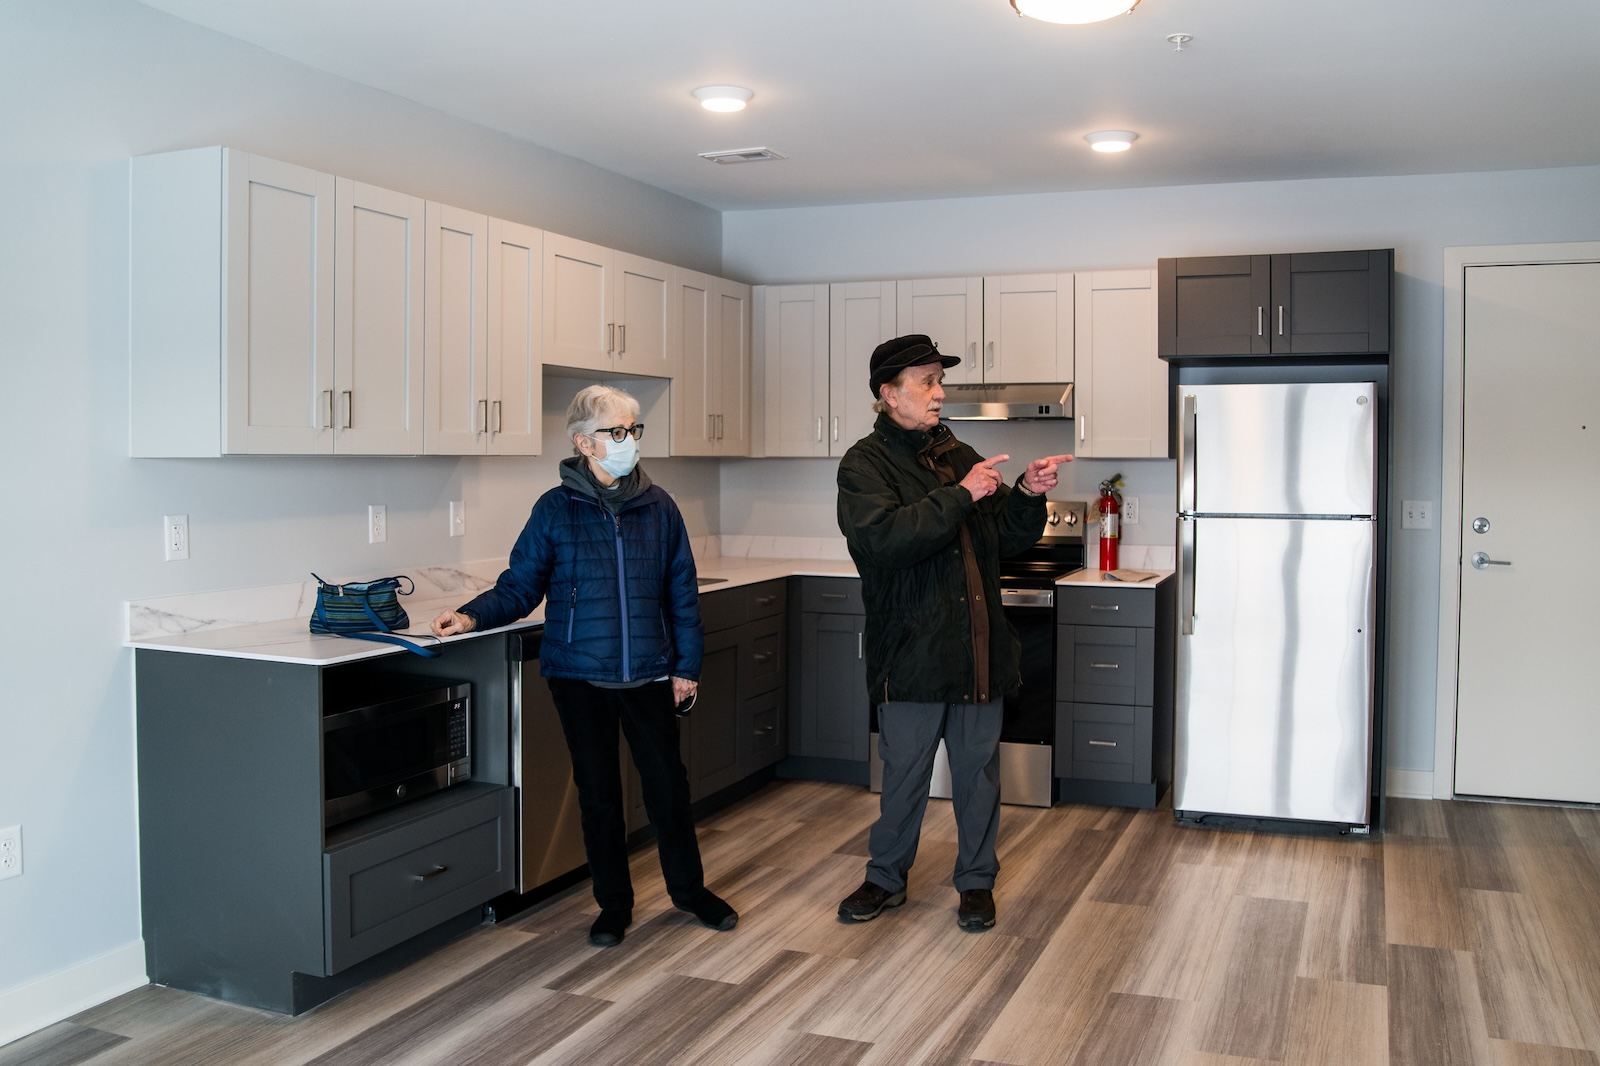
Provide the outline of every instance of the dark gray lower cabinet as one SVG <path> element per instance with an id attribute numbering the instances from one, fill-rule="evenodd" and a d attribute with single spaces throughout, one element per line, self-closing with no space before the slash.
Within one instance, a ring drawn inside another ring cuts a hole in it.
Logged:
<path id="1" fill-rule="evenodd" d="M 865 617 L 859 578 L 796 577 L 795 606 L 791 613 L 792 639 L 790 691 L 792 712 L 789 735 L 789 758 L 780 770 L 789 776 L 867 784 L 869 709 L 863 653 Z"/>
<path id="2" fill-rule="evenodd" d="M 157 983 L 287 1013 L 298 1013 L 480 921 L 483 903 L 514 886 L 512 789 L 507 785 L 505 663 L 502 640 L 477 640 L 448 644 L 440 658 L 417 667 L 403 655 L 325 667 L 142 649 L 136 651 L 136 675 L 142 925 L 150 979 Z M 474 780 L 332 828 L 324 826 L 321 742 L 325 692 L 359 690 L 365 672 L 418 672 L 473 681 Z"/>
<path id="3" fill-rule="evenodd" d="M 1172 661 L 1174 582 L 1170 577 L 1152 586 L 1057 585 L 1057 682 L 1055 770 L 1063 801 L 1153 808 L 1171 780 L 1173 721 Z"/>

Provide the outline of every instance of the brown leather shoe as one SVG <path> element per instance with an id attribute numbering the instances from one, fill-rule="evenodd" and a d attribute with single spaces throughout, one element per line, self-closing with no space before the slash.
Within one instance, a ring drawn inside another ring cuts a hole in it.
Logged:
<path id="1" fill-rule="evenodd" d="M 996 919 L 996 911 L 992 891 L 988 889 L 970 889 L 961 892 L 957 916 L 958 927 L 970 932 L 978 932 L 992 927 Z"/>
<path id="2" fill-rule="evenodd" d="M 906 894 L 904 890 L 893 892 L 869 881 L 865 881 L 857 890 L 841 902 L 838 911 L 839 918 L 844 921 L 866 922 L 875 919 L 884 909 L 898 907 L 906 902 Z"/>

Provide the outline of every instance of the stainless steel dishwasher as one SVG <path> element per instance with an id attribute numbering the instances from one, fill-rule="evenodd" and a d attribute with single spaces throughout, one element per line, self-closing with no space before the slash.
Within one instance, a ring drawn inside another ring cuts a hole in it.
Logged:
<path id="1" fill-rule="evenodd" d="M 509 634 L 511 698 L 511 772 L 516 794 L 518 848 L 517 863 L 517 890 L 523 894 L 586 865 L 578 801 L 567 744 L 547 684 L 539 673 L 539 654 L 543 633 L 537 629 Z"/>

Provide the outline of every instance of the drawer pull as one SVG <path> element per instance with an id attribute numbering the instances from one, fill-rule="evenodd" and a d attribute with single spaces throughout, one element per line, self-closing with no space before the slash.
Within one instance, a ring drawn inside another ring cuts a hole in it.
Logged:
<path id="1" fill-rule="evenodd" d="M 773 653 L 768 652 L 753 653 L 753 661 L 757 664 L 764 664 L 773 657 Z"/>
<path id="2" fill-rule="evenodd" d="M 1109 669 L 1114 670 L 1119 669 L 1119 664 L 1113 663 L 1091 662 L 1090 666 L 1095 669 Z"/>
<path id="3" fill-rule="evenodd" d="M 843 600 L 848 598 L 848 594 L 842 593 L 833 593 L 825 592 L 821 594 L 821 599 L 832 599 Z"/>
<path id="4" fill-rule="evenodd" d="M 1121 605 L 1109 604 L 1111 605 L 1097 604 L 1090 604 L 1088 608 L 1092 611 L 1118 611 Z"/>
<path id="5" fill-rule="evenodd" d="M 1102 740 L 1096 740 L 1092 739 L 1088 741 L 1089 746 L 1115 747 L 1117 746 L 1117 742 Z"/>
<path id="6" fill-rule="evenodd" d="M 757 606 L 765 607 L 773 605 L 776 601 L 776 596 L 768 596 L 758 597 L 754 600 Z"/>
<path id="7" fill-rule="evenodd" d="M 431 871 L 424 873 L 411 875 L 416 882 L 425 882 L 434 878 L 446 872 L 450 868 L 446 865 L 436 864 Z"/>

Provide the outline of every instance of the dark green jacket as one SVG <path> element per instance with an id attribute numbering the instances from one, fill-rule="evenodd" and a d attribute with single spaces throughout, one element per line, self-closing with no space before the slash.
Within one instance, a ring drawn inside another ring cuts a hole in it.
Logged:
<path id="1" fill-rule="evenodd" d="M 977 502 L 958 484 L 941 487 L 936 476 L 918 462 L 917 455 L 931 440 L 929 433 L 903 429 L 881 414 L 870 434 L 851 446 L 838 469 L 838 521 L 861 577 L 866 612 L 865 657 L 869 693 L 874 702 L 889 700 L 948 703 L 973 702 L 974 668 L 959 527 L 969 523 L 989 614 L 991 699 L 1019 685 L 1020 641 L 1003 616 L 999 594 L 998 561 L 1032 546 L 1042 534 L 1046 517 L 1046 500 L 1006 488 Z M 963 443 L 947 455 L 959 479 L 983 458 Z"/>

